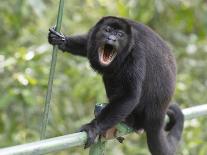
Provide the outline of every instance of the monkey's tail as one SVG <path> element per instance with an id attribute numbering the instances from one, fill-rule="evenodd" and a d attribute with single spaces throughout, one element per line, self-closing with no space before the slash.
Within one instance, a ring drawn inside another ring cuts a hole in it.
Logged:
<path id="1" fill-rule="evenodd" d="M 178 105 L 174 104 L 170 105 L 167 111 L 167 113 L 169 117 L 170 121 L 166 126 L 165 130 L 168 131 L 168 135 L 167 136 L 168 140 L 172 142 L 172 144 L 174 143 L 175 145 L 178 144 L 181 139 L 183 130 L 184 122 L 184 116 L 181 110 Z"/>

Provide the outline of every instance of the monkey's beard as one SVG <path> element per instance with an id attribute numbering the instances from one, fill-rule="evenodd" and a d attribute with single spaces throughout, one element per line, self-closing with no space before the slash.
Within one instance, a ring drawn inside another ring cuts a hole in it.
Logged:
<path id="1" fill-rule="evenodd" d="M 103 66 L 107 66 L 113 61 L 117 54 L 117 52 L 114 46 L 113 48 L 113 45 L 107 44 L 106 44 L 102 46 L 101 46 L 98 51 L 99 55 L 99 60 L 101 65 Z"/>

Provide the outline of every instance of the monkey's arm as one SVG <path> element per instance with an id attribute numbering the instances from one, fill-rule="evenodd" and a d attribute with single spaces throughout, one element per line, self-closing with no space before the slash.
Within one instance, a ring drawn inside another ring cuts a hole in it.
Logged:
<path id="1" fill-rule="evenodd" d="M 142 82 L 138 82 L 137 87 L 130 90 L 133 92 L 127 92 L 122 96 L 111 102 L 103 109 L 97 117 L 89 123 L 83 126 L 80 130 L 81 131 L 86 131 L 88 135 L 88 137 L 87 141 L 85 145 L 85 148 L 89 147 L 94 141 L 97 135 L 103 134 L 107 129 L 111 128 L 117 124 L 118 123 L 124 120 L 133 110 L 139 102 L 139 101 L 141 94 Z"/>
<path id="2" fill-rule="evenodd" d="M 86 45 L 87 43 L 87 34 L 75 36 L 64 36 L 63 34 L 56 32 L 54 28 L 50 28 L 49 31 L 48 38 L 48 42 L 53 45 L 58 45 L 59 49 L 63 51 L 66 51 L 75 55 L 84 56 L 86 57 L 87 55 Z"/>

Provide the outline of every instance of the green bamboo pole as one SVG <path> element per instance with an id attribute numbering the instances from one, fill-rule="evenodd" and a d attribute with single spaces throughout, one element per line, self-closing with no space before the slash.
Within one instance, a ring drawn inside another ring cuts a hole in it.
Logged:
<path id="1" fill-rule="evenodd" d="M 6 148 L 1 148 L 0 151 L 0 155 L 41 155 L 43 154 L 55 152 L 66 149 L 76 146 L 80 146 L 84 144 L 87 138 L 87 134 L 84 132 L 78 132 L 80 133 L 76 133 L 58 137 L 48 139 L 30 143 L 21 145 L 14 146 Z M 203 104 L 205 105 L 201 105 L 193 107 L 188 108 L 183 110 L 183 112 L 185 116 L 185 120 L 193 119 L 198 117 L 207 115 L 207 104 Z M 131 132 L 131 129 L 127 127 L 126 128 L 128 129 L 124 129 L 126 133 L 122 132 L 119 132 L 118 137 L 121 136 L 128 134 Z M 102 144 L 97 147 L 101 147 L 103 146 Z M 101 149 L 99 149 L 98 152 L 99 154 Z M 97 151 L 95 150 L 90 150 L 93 151 Z M 90 152 L 93 153 L 95 152 Z"/>
<path id="2" fill-rule="evenodd" d="M 53 81 L 54 77 L 56 63 L 57 57 L 57 52 L 58 48 L 56 44 L 53 48 L 51 64 L 50 70 L 48 83 L 48 87 L 46 95 L 44 111 L 42 123 L 41 130 L 41 134 L 40 139 L 44 139 L 45 138 L 46 128 L 46 127 L 48 123 L 48 118 L 50 109 L 50 105 L 52 90 Z M 60 32 L 62 19 L 63 14 L 64 0 L 60 0 L 59 4 L 58 17 L 57 15 L 56 30 L 58 32 Z"/>

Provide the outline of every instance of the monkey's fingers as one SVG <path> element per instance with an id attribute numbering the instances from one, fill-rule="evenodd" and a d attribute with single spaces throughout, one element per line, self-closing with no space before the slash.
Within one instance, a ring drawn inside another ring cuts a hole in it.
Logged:
<path id="1" fill-rule="evenodd" d="M 55 30 L 53 27 L 48 29 L 50 30 L 49 31 L 53 34 L 54 34 L 59 37 L 63 40 L 65 40 L 65 36 L 63 34 L 56 31 Z"/>
<path id="2" fill-rule="evenodd" d="M 89 147 L 94 143 L 97 136 L 98 135 L 96 130 L 93 126 L 93 124 L 89 123 L 87 124 L 82 126 L 79 131 L 81 132 L 84 131 L 87 133 L 87 138 L 84 148 L 85 149 Z"/>

